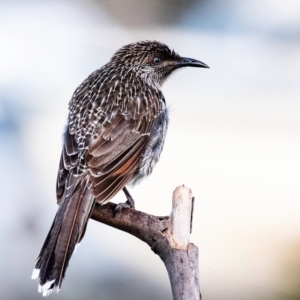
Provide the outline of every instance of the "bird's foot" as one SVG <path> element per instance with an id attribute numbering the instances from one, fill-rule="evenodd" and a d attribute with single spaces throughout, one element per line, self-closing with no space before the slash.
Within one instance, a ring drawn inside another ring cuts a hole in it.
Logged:
<path id="1" fill-rule="evenodd" d="M 126 202 L 122 203 L 120 203 L 115 207 L 114 212 L 114 217 L 116 213 L 120 212 L 125 208 L 134 208 L 134 206 L 133 206 L 129 203 L 128 202 L 127 200 Z"/>
<path id="2" fill-rule="evenodd" d="M 130 208 L 135 209 L 135 203 L 132 197 L 126 188 L 125 186 L 123 189 L 123 190 L 127 198 L 127 201 L 124 203 L 119 203 L 115 208 L 113 213 L 113 217 L 115 217 L 116 213 L 121 212 L 123 208 Z"/>

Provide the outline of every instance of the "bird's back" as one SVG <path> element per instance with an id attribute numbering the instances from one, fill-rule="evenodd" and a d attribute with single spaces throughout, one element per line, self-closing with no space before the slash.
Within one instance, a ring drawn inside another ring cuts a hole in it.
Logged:
<path id="1" fill-rule="evenodd" d="M 130 181 L 135 182 L 150 174 L 161 152 L 167 124 L 167 112 L 165 103 L 162 93 L 157 87 L 149 85 L 133 73 L 117 69 L 107 64 L 90 75 L 76 90 L 69 104 L 69 114 L 57 183 L 57 195 L 59 203 L 66 190 L 72 190 L 72 186 L 77 178 L 86 174 L 89 178 L 92 189 L 97 202 L 106 202 Z"/>

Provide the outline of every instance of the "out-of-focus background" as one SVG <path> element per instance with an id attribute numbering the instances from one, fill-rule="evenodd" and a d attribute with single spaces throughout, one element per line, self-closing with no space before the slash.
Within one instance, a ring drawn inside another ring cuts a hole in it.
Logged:
<path id="1" fill-rule="evenodd" d="M 66 122 L 68 102 L 75 88 L 93 71 L 107 62 L 115 51 L 124 44 L 145 39 L 163 41 L 182 55 L 198 59 L 208 64 L 210 69 L 184 69 L 177 72 L 162 89 L 171 109 L 171 121 L 164 151 L 159 164 L 150 178 L 132 191 L 137 209 L 156 215 L 170 214 L 172 192 L 177 185 L 184 184 L 192 189 L 196 200 L 192 241 L 199 247 L 200 281 L 203 300 L 239 300 L 254 299 L 291 300 L 300 299 L 300 37 L 300 2 L 296 0 L 212 0 L 156 0 L 148 1 L 144 0 L 10 1 L 0 1 L 0 208 L 0 300 L 41 299 L 41 295 L 37 293 L 37 282 L 29 280 L 36 258 L 56 212 L 55 184 L 61 148 L 63 128 Z M 172 299 L 167 273 L 160 259 L 142 242 L 129 235 L 91 220 L 85 238 L 72 259 L 60 293 L 50 297 L 57 299 L 149 300 L 156 299 Z M 124 200 L 122 193 L 113 200 L 119 202 Z"/>

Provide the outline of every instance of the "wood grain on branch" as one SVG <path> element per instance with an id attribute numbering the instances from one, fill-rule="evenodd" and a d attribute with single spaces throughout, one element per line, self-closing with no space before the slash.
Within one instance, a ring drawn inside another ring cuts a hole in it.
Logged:
<path id="1" fill-rule="evenodd" d="M 112 203 L 101 205 L 96 204 L 91 216 L 92 219 L 126 232 L 135 236 L 148 244 L 153 251 L 161 258 L 165 265 L 169 276 L 174 300 L 197 300 L 201 299 L 199 282 L 198 259 L 198 248 L 193 244 L 189 242 L 189 238 L 192 224 L 193 202 L 194 201 L 191 190 L 184 186 L 178 186 L 173 193 L 173 202 L 171 215 L 162 217 L 150 215 L 143 212 L 128 208 L 124 208 L 122 211 L 113 216 L 116 204 Z"/>

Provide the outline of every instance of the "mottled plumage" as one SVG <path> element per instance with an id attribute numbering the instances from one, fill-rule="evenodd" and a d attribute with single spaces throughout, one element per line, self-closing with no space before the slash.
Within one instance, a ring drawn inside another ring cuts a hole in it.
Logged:
<path id="1" fill-rule="evenodd" d="M 168 125 L 168 112 L 165 100 L 160 88 L 164 81 L 175 69 L 186 66 L 207 67 L 204 63 L 191 59 L 181 57 L 162 43 L 150 41 L 145 41 L 127 45 L 117 51 L 109 62 L 101 68 L 92 73 L 75 91 L 69 104 L 69 115 L 64 137 L 64 141 L 57 179 L 57 199 L 59 207 L 51 228 L 39 255 L 32 278 L 39 278 L 39 291 L 46 295 L 60 288 L 68 263 L 76 245 L 83 237 L 89 217 L 95 202 L 104 203 L 111 199 L 122 188 L 130 201 L 128 191 L 124 188 L 128 184 L 136 184 L 151 173 L 160 156 L 163 147 Z"/>

